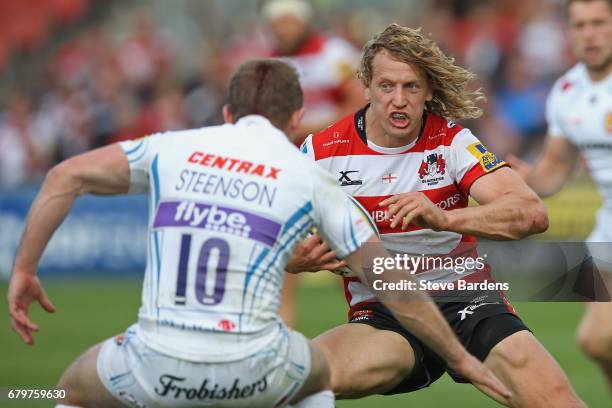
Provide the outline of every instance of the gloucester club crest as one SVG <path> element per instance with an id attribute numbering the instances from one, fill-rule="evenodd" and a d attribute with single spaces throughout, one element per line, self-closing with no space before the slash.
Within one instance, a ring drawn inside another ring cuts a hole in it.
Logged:
<path id="1" fill-rule="evenodd" d="M 443 180 L 443 176 L 446 172 L 446 162 L 442 154 L 443 153 L 431 153 L 426 155 L 423 161 L 420 166 L 419 171 L 419 177 L 421 181 L 425 184 L 429 185 L 433 185 L 438 184 L 439 181 Z"/>

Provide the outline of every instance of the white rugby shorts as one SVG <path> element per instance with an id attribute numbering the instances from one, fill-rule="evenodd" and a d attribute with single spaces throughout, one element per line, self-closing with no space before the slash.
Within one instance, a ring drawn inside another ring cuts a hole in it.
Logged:
<path id="1" fill-rule="evenodd" d="M 109 339 L 103 343 L 97 362 L 98 376 L 109 392 L 128 406 L 135 407 L 264 407 L 268 408 L 285 406 L 303 385 L 310 372 L 311 356 L 308 340 L 298 332 L 285 329 L 281 330 L 278 338 L 265 348 L 244 359 L 221 363 L 197 363 L 174 358 L 151 349 L 138 338 L 138 328 L 135 323 L 122 335 Z"/>

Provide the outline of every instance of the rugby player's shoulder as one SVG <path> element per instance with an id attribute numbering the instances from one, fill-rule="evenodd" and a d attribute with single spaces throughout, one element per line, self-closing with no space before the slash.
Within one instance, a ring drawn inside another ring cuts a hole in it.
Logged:
<path id="1" fill-rule="evenodd" d="M 560 95 L 565 95 L 570 94 L 569 90 L 570 91 L 579 87 L 583 85 L 588 78 L 588 73 L 587 75 L 586 69 L 582 63 L 578 63 L 570 69 L 568 71 L 555 81 L 552 89 L 553 93 Z"/>
<path id="2" fill-rule="evenodd" d="M 312 135 L 312 146 L 315 151 L 318 151 L 323 148 L 340 147 L 344 145 L 349 145 L 352 138 L 357 136 L 354 123 L 355 114 L 350 114 L 320 131 Z"/>
<path id="3" fill-rule="evenodd" d="M 423 140 L 428 147 L 443 145 L 449 146 L 457 136 L 466 132 L 461 132 L 467 129 L 453 120 L 448 120 L 432 113 L 427 114 L 427 120 L 423 134 Z"/>

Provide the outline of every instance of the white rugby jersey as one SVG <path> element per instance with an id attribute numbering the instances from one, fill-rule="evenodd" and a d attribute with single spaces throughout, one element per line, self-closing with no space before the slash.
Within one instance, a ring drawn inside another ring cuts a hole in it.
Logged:
<path id="1" fill-rule="evenodd" d="M 335 119 L 334 115 L 341 98 L 340 89 L 343 82 L 350 76 L 354 76 L 357 70 L 360 54 L 353 46 L 344 39 L 335 36 L 311 35 L 294 54 L 282 57 L 296 68 L 304 94 L 305 117 L 304 122 L 330 122 Z M 272 56 L 281 57 L 279 53 Z"/>
<path id="2" fill-rule="evenodd" d="M 344 191 L 351 195 L 369 212 L 377 227 L 385 247 L 392 252 L 418 256 L 432 254 L 476 257 L 476 237 L 445 231 L 435 231 L 410 224 L 405 231 L 401 231 L 401 225 L 391 228 L 391 221 L 385 221 L 386 208 L 379 207 L 379 203 L 390 196 L 402 193 L 419 191 L 423 193 L 436 205 L 445 211 L 468 206 L 469 188 L 478 178 L 508 164 L 496 158 L 468 129 L 432 114 L 427 114 L 423 130 L 419 138 L 410 145 L 396 148 L 386 148 L 378 146 L 367 140 L 365 132 L 365 116 L 367 107 L 352 115 L 348 116 L 324 130 L 307 138 L 302 146 L 302 152 L 333 174 Z M 491 280 L 490 271 L 488 267 L 480 270 L 471 270 L 460 274 L 448 269 L 419 270 L 419 277 L 435 282 L 450 282 L 461 278 L 470 281 Z M 345 293 L 350 306 L 373 299 L 375 295 L 355 278 L 345 278 Z"/>
<path id="3" fill-rule="evenodd" d="M 285 265 L 296 245 L 314 225 L 340 257 L 356 251 L 375 232 L 368 218 L 336 184 L 335 179 L 302 155 L 288 140 L 284 134 L 263 117 L 252 115 L 241 119 L 235 124 L 158 134 L 143 139 L 121 143 L 129 161 L 131 192 L 149 191 L 150 209 L 147 263 L 138 322 L 143 342 L 160 352 L 191 361 L 228 361 L 242 358 L 267 345 L 277 335 L 282 323 L 278 315 L 279 299 Z"/>
<path id="4" fill-rule="evenodd" d="M 599 214 L 596 229 L 602 232 L 607 231 L 607 236 L 598 236 L 597 240 L 612 242 L 612 75 L 601 81 L 594 83 L 589 77 L 586 66 L 582 63 L 578 63 L 556 82 L 547 101 L 547 119 L 549 127 L 549 134 L 553 137 L 561 137 L 567 139 L 582 152 L 592 176 L 597 185 L 605 203 Z"/>

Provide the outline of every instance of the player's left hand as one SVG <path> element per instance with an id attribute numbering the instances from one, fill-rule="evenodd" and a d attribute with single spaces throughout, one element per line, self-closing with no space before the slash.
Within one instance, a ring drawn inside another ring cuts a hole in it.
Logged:
<path id="1" fill-rule="evenodd" d="M 29 311 L 29 306 L 36 300 L 46 312 L 52 313 L 55 311 L 55 307 L 48 298 L 37 276 L 33 274 L 24 272 L 13 271 L 7 295 L 8 308 L 13 328 L 26 344 L 33 345 L 34 341 L 33 333 L 39 330 L 38 325 L 31 321 L 28 315 Z"/>
<path id="2" fill-rule="evenodd" d="M 301 241 L 295 249 L 292 257 L 287 264 L 285 268 L 288 273 L 296 274 L 303 272 L 317 272 L 323 270 L 328 270 L 333 271 L 346 266 L 345 260 L 338 260 L 335 253 L 331 249 L 320 237 L 319 235 L 315 233 Z"/>
<path id="3" fill-rule="evenodd" d="M 435 231 L 439 231 L 447 229 L 448 219 L 444 211 L 439 208 L 424 194 L 420 192 L 411 192 L 395 195 L 384 200 L 378 205 L 382 207 L 388 206 L 388 210 L 386 216 L 386 220 L 392 220 L 391 227 L 394 228 L 401 223 L 401 229 L 405 230 L 410 223 L 412 223 L 418 226 L 431 229 Z"/>

